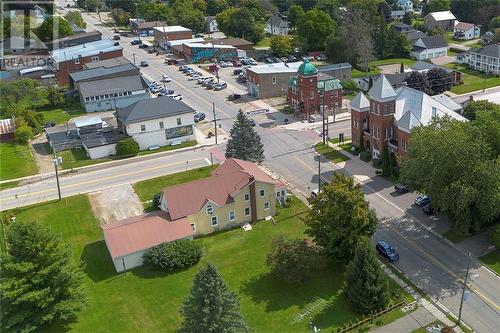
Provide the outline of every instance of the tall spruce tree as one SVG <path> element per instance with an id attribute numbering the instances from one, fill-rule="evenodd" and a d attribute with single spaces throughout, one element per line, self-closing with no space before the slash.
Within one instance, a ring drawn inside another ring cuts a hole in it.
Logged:
<path id="1" fill-rule="evenodd" d="M 382 171 L 384 176 L 390 176 L 391 173 L 390 156 L 387 144 L 385 144 L 383 148 L 381 159 L 382 161 Z"/>
<path id="2" fill-rule="evenodd" d="M 240 110 L 234 123 L 233 127 L 230 131 L 230 136 L 227 143 L 225 156 L 228 158 L 235 158 L 255 162 L 262 162 L 264 159 L 264 152 L 260 137 L 253 128 L 247 116 Z"/>
<path id="3" fill-rule="evenodd" d="M 230 333 L 241 333 L 250 331 L 240 311 L 240 305 L 236 293 L 229 290 L 223 278 L 213 264 L 208 263 L 208 265 L 200 270 L 194 278 L 193 285 L 190 295 L 185 300 L 180 311 L 184 318 L 184 320 L 179 331 L 183 333 L 195 333 L 199 332 L 210 333 L 217 333 L 221 332 Z"/>
<path id="4" fill-rule="evenodd" d="M 354 259 L 350 263 L 347 268 L 346 275 L 345 297 L 347 303 L 351 306 L 353 310 L 359 313 L 366 314 L 383 308 L 389 303 L 390 296 L 387 277 L 383 271 L 373 249 L 367 240 L 359 241 L 356 247 Z"/>
<path id="5" fill-rule="evenodd" d="M 8 227 L 6 237 L 8 248 L 7 253 L 2 255 L 0 265 L 2 273 L 0 278 L 1 308 L 1 315 L 0 319 L 2 332 L 32 332 L 43 325 L 47 325 L 55 321 L 66 321 L 74 319 L 83 306 L 86 300 L 86 296 L 81 286 L 83 277 L 81 268 L 72 263 L 70 246 L 62 242 L 60 236 L 51 234 L 49 229 L 36 223 L 22 222 L 18 221 L 13 223 Z"/>

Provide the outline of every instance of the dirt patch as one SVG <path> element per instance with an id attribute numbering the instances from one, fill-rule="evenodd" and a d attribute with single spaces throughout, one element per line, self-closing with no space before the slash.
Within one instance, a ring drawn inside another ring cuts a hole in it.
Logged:
<path id="1" fill-rule="evenodd" d="M 394 64 L 384 65 L 378 66 L 379 69 L 381 73 L 386 74 L 391 74 L 400 73 L 400 69 L 401 65 L 399 62 L 398 64 Z"/>
<path id="2" fill-rule="evenodd" d="M 89 195 L 90 202 L 94 213 L 103 223 L 108 223 L 113 222 L 127 218 L 140 215 L 143 213 L 143 207 L 138 197 L 134 191 L 132 185 L 122 185 L 120 186 L 114 187 L 100 191 L 91 193 Z"/>
<path id="3" fill-rule="evenodd" d="M 442 56 L 444 57 L 440 57 L 431 59 L 431 62 L 437 65 L 443 65 L 451 63 L 455 61 L 456 59 L 456 57 L 450 56 Z"/>
<path id="4" fill-rule="evenodd" d="M 45 135 L 40 135 L 31 141 L 30 142 L 37 166 L 40 173 L 46 173 L 54 171 L 53 158 L 52 152 Z"/>

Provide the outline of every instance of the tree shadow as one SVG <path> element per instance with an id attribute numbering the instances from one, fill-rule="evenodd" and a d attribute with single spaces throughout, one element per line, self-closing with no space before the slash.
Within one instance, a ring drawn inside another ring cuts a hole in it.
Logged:
<path id="1" fill-rule="evenodd" d="M 113 263 L 109 254 L 104 240 L 94 242 L 85 245 L 80 260 L 85 264 L 84 269 L 84 273 L 94 282 L 99 282 L 117 276 Z"/>

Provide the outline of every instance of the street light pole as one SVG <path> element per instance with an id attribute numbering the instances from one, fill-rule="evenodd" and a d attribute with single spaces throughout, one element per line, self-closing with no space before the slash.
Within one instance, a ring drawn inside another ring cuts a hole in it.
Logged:
<path id="1" fill-rule="evenodd" d="M 464 300 L 467 283 L 468 278 L 469 274 L 470 266 L 470 260 L 471 254 L 469 251 L 468 256 L 467 267 L 463 285 L 462 293 L 459 310 L 458 322 L 458 326 L 460 326 L 462 311 L 463 304 Z"/>
<path id="2" fill-rule="evenodd" d="M 55 148 L 53 146 L 53 161 L 55 169 L 56 180 L 58 193 L 58 200 L 61 201 L 61 193 L 59 180 L 58 167 L 58 158 L 56 154 Z"/>
<path id="3" fill-rule="evenodd" d="M 322 154 L 318 153 L 318 194 L 320 193 L 321 189 L 321 155 Z"/>
<path id="4" fill-rule="evenodd" d="M 218 144 L 217 131 L 217 121 L 215 108 L 215 104 L 213 101 L 212 105 L 213 103 L 213 113 L 214 121 L 214 125 L 215 131 L 214 129 L 215 137 L 215 142 L 216 146 Z"/>

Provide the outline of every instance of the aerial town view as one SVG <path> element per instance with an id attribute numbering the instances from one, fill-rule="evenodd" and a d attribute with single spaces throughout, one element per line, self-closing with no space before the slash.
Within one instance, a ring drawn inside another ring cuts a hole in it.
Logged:
<path id="1" fill-rule="evenodd" d="M 1 0 L 0 9 L 0 333 L 157 333 L 348 333 L 500 333 L 500 0 Z"/>

